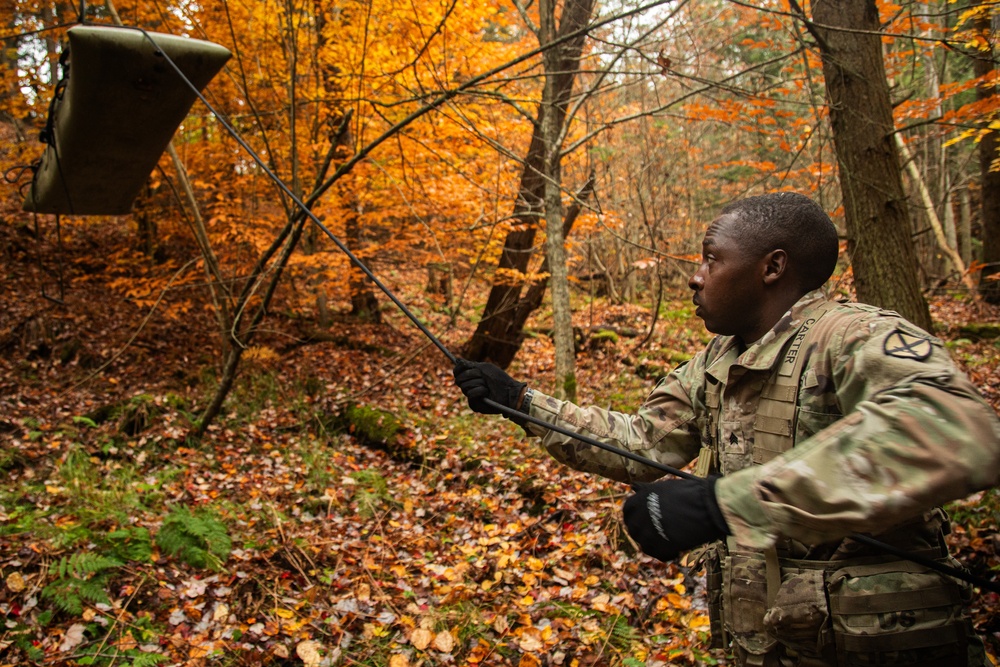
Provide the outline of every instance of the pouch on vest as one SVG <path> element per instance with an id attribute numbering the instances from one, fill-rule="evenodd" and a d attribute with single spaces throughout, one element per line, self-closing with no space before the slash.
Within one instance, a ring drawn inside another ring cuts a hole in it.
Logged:
<path id="1" fill-rule="evenodd" d="M 725 627 L 731 639 L 750 654 L 760 656 L 770 651 L 778 642 L 766 632 L 761 622 L 767 610 L 767 584 L 766 561 L 761 553 L 744 553 L 732 551 L 723 560 L 723 569 L 724 601 L 723 611 Z"/>
<path id="2" fill-rule="evenodd" d="M 829 576 L 829 599 L 839 663 L 843 667 L 964 667 L 968 664 L 967 649 L 968 625 L 963 617 L 963 607 L 968 598 L 968 588 L 952 578 L 908 561 L 893 561 L 888 563 L 847 566 L 835 571 Z"/>
<path id="3" fill-rule="evenodd" d="M 823 569 L 794 567 L 786 565 L 789 561 L 783 561 L 782 572 L 782 581 L 773 603 L 764 616 L 763 623 L 766 630 L 784 645 L 802 655 L 819 656 L 831 645 L 832 639 L 828 601 L 826 596 L 825 573 Z"/>

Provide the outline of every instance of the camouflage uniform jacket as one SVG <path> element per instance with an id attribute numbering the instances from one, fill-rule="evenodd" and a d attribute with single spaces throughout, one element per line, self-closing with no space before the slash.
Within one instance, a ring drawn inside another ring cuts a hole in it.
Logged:
<path id="1" fill-rule="evenodd" d="M 594 407 L 584 408 L 534 392 L 530 414 L 679 469 L 697 457 L 700 451 L 716 451 L 716 470 L 725 476 L 716 485 L 717 498 L 737 543 L 751 549 L 765 549 L 784 536 L 806 545 L 832 542 L 854 532 L 877 533 L 915 517 L 936 505 L 997 484 L 1000 473 L 1000 420 L 948 355 L 941 342 L 894 313 L 861 304 L 830 304 L 818 290 L 802 297 L 768 333 L 745 349 L 733 337 L 719 336 L 691 360 L 662 379 L 634 415 Z M 753 466 L 756 409 L 763 389 L 772 382 L 778 368 L 789 354 L 805 355 L 798 390 L 793 449 Z M 529 424 L 552 456 L 574 468 L 621 481 L 647 481 L 663 476 L 660 471 Z M 719 384 L 722 404 L 714 411 L 706 404 L 706 388 Z M 804 339 L 803 322 L 813 329 Z M 829 308 L 816 322 L 815 315 Z"/>

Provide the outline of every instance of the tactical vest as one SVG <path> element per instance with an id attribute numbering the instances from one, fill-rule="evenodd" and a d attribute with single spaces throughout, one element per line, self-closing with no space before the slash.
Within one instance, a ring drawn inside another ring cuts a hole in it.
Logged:
<path id="1" fill-rule="evenodd" d="M 751 455 L 753 464 L 760 465 L 791 449 L 794 444 L 798 394 L 808 347 L 808 333 L 827 312 L 838 305 L 834 302 L 825 302 L 810 316 L 788 340 L 782 350 L 777 368 L 762 388 L 756 410 L 753 428 L 754 438 Z M 702 449 L 696 467 L 696 475 L 705 476 L 716 470 L 719 459 L 719 418 L 721 413 L 723 384 L 706 382 L 705 401 L 709 411 L 708 428 L 710 444 Z"/>
<path id="2" fill-rule="evenodd" d="M 713 648 L 726 648 L 732 639 L 739 664 L 768 667 L 781 664 L 855 666 L 869 665 L 961 667 L 983 663 L 967 658 L 976 637 L 962 609 L 972 593 L 968 586 L 936 572 L 893 557 L 871 557 L 853 560 L 804 560 L 790 557 L 789 540 L 762 552 L 739 551 L 733 539 L 708 548 L 702 557 L 706 570 Z M 839 304 L 828 302 L 820 306 L 786 342 L 776 367 L 762 388 L 753 423 L 752 465 L 763 464 L 794 447 L 799 391 L 817 380 L 803 374 L 810 335 L 821 318 Z M 719 429 L 724 383 L 706 382 L 709 441 L 702 449 L 694 471 L 703 477 L 716 471 L 720 457 Z M 917 552 L 923 557 L 947 559 L 941 527 L 947 523 L 943 512 L 936 510 L 913 525 L 923 535 L 941 533 L 939 546 Z"/>

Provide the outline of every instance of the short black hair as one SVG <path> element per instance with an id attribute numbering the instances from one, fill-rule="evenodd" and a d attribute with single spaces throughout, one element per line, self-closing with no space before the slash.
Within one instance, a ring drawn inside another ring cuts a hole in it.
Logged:
<path id="1" fill-rule="evenodd" d="M 721 213 L 737 216 L 740 229 L 745 235 L 747 251 L 759 256 L 780 248 L 787 253 L 793 275 L 797 276 L 804 293 L 819 288 L 829 279 L 835 268 L 839 252 L 838 232 L 831 219 L 819 205 L 806 196 L 791 192 L 778 192 L 737 200 L 724 207 Z"/>

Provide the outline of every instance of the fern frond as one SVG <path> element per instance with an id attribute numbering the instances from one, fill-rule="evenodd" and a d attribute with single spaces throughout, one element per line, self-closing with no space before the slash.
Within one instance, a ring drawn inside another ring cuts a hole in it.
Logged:
<path id="1" fill-rule="evenodd" d="M 83 602 L 73 586 L 68 583 L 74 580 L 60 579 L 46 586 L 42 591 L 43 598 L 51 599 L 58 609 L 72 615 L 79 615 L 83 613 Z"/>
<path id="2" fill-rule="evenodd" d="M 115 556 L 127 561 L 145 562 L 150 560 L 152 553 L 152 543 L 149 532 L 146 528 L 138 527 L 131 527 L 110 532 L 105 538 Z"/>
<path id="3" fill-rule="evenodd" d="M 61 579 L 70 578 L 84 579 L 94 574 L 119 567 L 124 563 L 114 558 L 88 552 L 77 552 L 68 557 L 64 557 L 50 566 L 49 573 L 58 575 Z"/>
<path id="4" fill-rule="evenodd" d="M 57 575 L 56 580 L 46 585 L 42 592 L 44 598 L 51 599 L 58 609 L 73 615 L 83 614 L 83 602 L 111 604 L 105 589 L 111 570 L 121 566 L 122 562 L 114 558 L 87 552 L 79 552 L 63 558 L 49 567 L 50 574 Z"/>
<path id="5" fill-rule="evenodd" d="M 164 521 L 156 537 L 156 542 L 164 552 L 177 556 L 193 566 L 219 569 L 231 550 L 231 540 L 224 525 L 210 514 L 205 513 L 195 514 L 185 508 L 173 511 Z"/>
<path id="6" fill-rule="evenodd" d="M 152 667 L 168 660 L 167 656 L 157 653 L 143 653 L 139 652 L 131 657 L 132 663 L 132 667 Z"/>
<path id="7" fill-rule="evenodd" d="M 92 603 L 97 603 L 110 604 L 110 600 L 104 588 L 105 581 L 102 579 L 92 579 L 90 580 L 73 580 L 77 592 L 80 598 Z"/>

